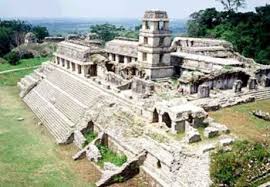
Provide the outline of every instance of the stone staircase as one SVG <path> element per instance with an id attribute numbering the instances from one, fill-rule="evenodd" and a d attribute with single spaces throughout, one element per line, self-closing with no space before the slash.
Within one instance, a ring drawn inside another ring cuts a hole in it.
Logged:
<path id="1" fill-rule="evenodd" d="M 256 100 L 263 100 L 270 99 L 270 88 L 261 88 L 261 89 L 248 92 L 249 93 L 242 94 L 245 95 L 250 95 L 254 97 L 255 97 Z"/>
<path id="2" fill-rule="evenodd" d="M 47 78 L 48 81 L 52 83 L 59 88 L 67 93 L 72 97 L 77 99 L 80 103 L 82 103 L 87 106 L 92 106 L 93 101 L 97 100 L 102 94 L 99 90 L 97 90 L 93 87 L 92 87 L 88 84 L 83 83 L 85 82 L 77 81 L 75 78 L 60 70 L 56 70 L 50 74 Z"/>
<path id="3" fill-rule="evenodd" d="M 79 122 L 80 118 L 84 115 L 85 109 L 83 105 L 75 101 L 75 100 L 62 90 L 56 88 L 45 79 L 37 86 L 38 87 L 34 90 L 39 93 L 49 102 L 57 109 L 61 112 L 70 120 L 75 124 Z"/>
<path id="4" fill-rule="evenodd" d="M 51 104 L 44 99 L 36 90 L 33 90 L 23 98 L 24 101 L 32 110 L 41 121 L 55 138 L 57 142 L 57 143 L 61 144 L 66 143 L 68 142 L 73 132 L 73 123 L 58 110 Z"/>

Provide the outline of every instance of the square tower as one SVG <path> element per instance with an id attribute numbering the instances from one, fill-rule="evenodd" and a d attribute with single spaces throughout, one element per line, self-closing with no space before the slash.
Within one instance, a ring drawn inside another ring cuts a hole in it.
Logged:
<path id="1" fill-rule="evenodd" d="M 152 80 L 163 78 L 171 77 L 173 74 L 173 68 L 171 65 L 170 51 L 171 43 L 171 33 L 169 30 L 169 21 L 168 17 L 167 12 L 158 10 L 151 10 L 145 12 L 143 19 L 142 28 L 140 31 L 138 51 L 138 61 L 143 69 L 145 70 L 146 78 Z"/>

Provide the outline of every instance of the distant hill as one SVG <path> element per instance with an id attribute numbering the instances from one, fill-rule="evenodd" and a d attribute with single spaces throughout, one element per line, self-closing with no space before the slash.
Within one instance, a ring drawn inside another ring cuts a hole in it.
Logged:
<path id="1" fill-rule="evenodd" d="M 70 33 L 84 33 L 89 32 L 89 29 L 92 25 L 108 23 L 113 24 L 117 26 L 122 26 L 126 28 L 130 28 L 132 29 L 136 26 L 140 25 L 141 21 L 138 19 L 111 19 L 107 20 L 103 19 L 78 19 L 66 18 L 64 19 L 24 19 L 28 22 L 34 26 L 37 25 L 43 26 L 48 28 L 50 35 L 55 35 L 59 34 L 66 35 Z M 178 19 L 173 19 L 170 23 L 170 28 L 173 34 L 176 35 L 180 35 L 186 33 L 186 20 Z"/>

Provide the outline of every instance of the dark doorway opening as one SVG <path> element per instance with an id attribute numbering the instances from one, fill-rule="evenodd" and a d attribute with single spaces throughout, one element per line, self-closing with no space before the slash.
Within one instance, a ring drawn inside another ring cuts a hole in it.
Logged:
<path id="1" fill-rule="evenodd" d="M 154 123 L 158 123 L 159 121 L 159 116 L 156 108 L 153 113 L 153 118 L 152 122 Z"/>
<path id="2" fill-rule="evenodd" d="M 162 122 L 164 122 L 168 128 L 171 128 L 171 124 L 172 122 L 170 117 L 168 113 L 167 112 L 163 114 L 162 117 Z"/>

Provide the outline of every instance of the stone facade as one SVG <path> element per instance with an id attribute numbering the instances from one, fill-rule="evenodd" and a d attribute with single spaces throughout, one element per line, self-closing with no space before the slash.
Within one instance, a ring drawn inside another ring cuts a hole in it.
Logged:
<path id="1" fill-rule="evenodd" d="M 139 41 L 125 38 L 118 38 L 107 43 L 104 48 L 98 43 L 96 35 L 90 34 L 86 37 L 69 37 L 66 41 L 60 42 L 53 61 L 45 63 L 37 70 L 20 80 L 18 84 L 21 97 L 55 138 L 58 144 L 66 144 L 73 143 L 81 149 L 72 159 L 77 160 L 86 157 L 91 161 L 98 162 L 101 156 L 97 145 L 101 144 L 116 153 L 127 156 L 127 162 L 118 168 L 114 168 L 110 163 L 106 163 L 106 168 L 100 168 L 103 175 L 97 185 L 112 184 L 114 177 L 131 177 L 134 171 L 142 171 L 148 179 L 158 186 L 210 186 L 209 165 L 209 151 L 220 145 L 228 146 L 234 141 L 230 137 L 228 128 L 222 124 L 215 123 L 208 115 L 206 111 L 253 101 L 257 99 L 270 98 L 269 80 L 270 72 L 270 67 L 260 65 L 234 52 L 230 43 L 222 40 L 218 40 L 187 38 L 176 38 L 171 43 L 171 34 L 169 30 L 169 20 L 166 11 L 151 10 L 146 12 L 143 18 Z M 87 132 L 98 133 L 97 138 L 85 146 L 86 141 L 82 134 Z M 211 144 L 203 139 L 212 138 Z"/>

